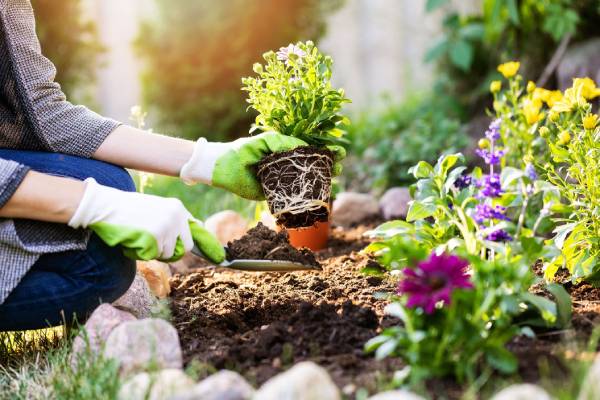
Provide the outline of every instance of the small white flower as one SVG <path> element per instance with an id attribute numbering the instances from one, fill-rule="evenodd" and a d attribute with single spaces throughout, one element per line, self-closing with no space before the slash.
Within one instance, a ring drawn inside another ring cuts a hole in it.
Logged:
<path id="1" fill-rule="evenodd" d="M 306 54 L 301 48 L 293 44 L 291 44 L 286 47 L 281 47 L 276 54 L 278 60 L 283 61 L 288 65 L 290 58 L 291 55 L 295 55 L 299 58 L 303 58 Z"/>

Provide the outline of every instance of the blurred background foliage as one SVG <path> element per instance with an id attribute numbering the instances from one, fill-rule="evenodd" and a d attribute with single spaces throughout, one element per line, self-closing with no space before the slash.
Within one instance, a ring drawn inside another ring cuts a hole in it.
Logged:
<path id="1" fill-rule="evenodd" d="M 63 90 L 69 99 L 74 102 L 94 105 L 93 91 L 96 73 L 104 48 L 98 38 L 97 28 L 94 22 L 83 17 L 81 0 L 30 0 L 36 16 L 36 27 L 43 53 L 55 64 L 57 71 L 56 81 L 60 83 Z M 57 8 L 57 3 L 61 4 Z"/>
<path id="2" fill-rule="evenodd" d="M 156 122 L 156 129 L 161 131 L 192 139 L 203 136 L 213 140 L 230 139 L 247 134 L 255 115 L 246 111 L 245 94 L 241 92 L 241 78 L 252 73 L 252 64 L 260 60 L 264 52 L 301 39 L 317 41 L 325 31 L 325 16 L 343 4 L 343 0 L 230 0 L 208 1 L 184 0 L 155 0 L 158 6 L 158 15 L 142 25 L 136 47 L 145 64 L 143 78 L 143 96 L 145 104 Z"/>

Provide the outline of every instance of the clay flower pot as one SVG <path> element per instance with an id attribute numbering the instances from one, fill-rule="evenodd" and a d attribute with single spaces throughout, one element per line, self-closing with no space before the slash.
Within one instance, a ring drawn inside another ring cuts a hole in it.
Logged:
<path id="1" fill-rule="evenodd" d="M 289 229 L 294 228 L 312 227 L 316 222 L 325 222 L 329 221 L 333 156 L 329 150 L 310 146 L 305 146 L 289 151 L 271 154 L 263 159 L 257 166 L 257 173 L 264 191 L 271 214 L 275 217 L 277 224 Z"/>
<path id="2" fill-rule="evenodd" d="M 297 248 L 301 248 L 306 247 L 313 251 L 318 251 L 326 248 L 328 242 L 330 231 L 330 224 L 329 220 L 324 222 L 316 222 L 312 227 L 294 228 L 284 228 L 278 226 L 279 230 L 285 229 L 288 233 L 290 242 L 291 245 Z"/>

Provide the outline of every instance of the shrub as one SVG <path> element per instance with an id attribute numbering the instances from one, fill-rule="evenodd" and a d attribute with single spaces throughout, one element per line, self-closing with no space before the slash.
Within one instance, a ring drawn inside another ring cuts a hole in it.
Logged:
<path id="1" fill-rule="evenodd" d="M 192 139 L 203 136 L 213 139 L 236 137 L 241 134 L 247 132 L 254 115 L 245 112 L 244 96 L 239 87 L 240 80 L 265 51 L 301 39 L 318 39 L 324 32 L 324 15 L 342 4 L 342 0 L 319 1 L 315 0 L 228 0 L 205 2 L 190 0 L 172 1 L 156 0 L 158 11 L 157 18 L 143 23 L 135 45 L 146 64 L 143 79 L 143 95 L 145 103 L 151 106 L 158 117 L 158 129 Z"/>

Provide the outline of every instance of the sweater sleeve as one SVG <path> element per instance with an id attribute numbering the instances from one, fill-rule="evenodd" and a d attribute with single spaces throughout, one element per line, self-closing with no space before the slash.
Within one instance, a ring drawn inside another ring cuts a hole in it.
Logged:
<path id="1" fill-rule="evenodd" d="M 0 208 L 2 208 L 9 200 L 23 180 L 30 168 L 16 162 L 8 160 L 0 159 Z"/>
<path id="2" fill-rule="evenodd" d="M 120 123 L 114 120 L 103 117 L 83 106 L 74 105 L 68 102 L 58 83 L 54 81 L 56 70 L 52 62 L 42 55 L 39 41 L 35 31 L 35 20 L 32 7 L 29 0 L 12 0 L 4 2 L 0 0 L 0 17 L 4 26 L 9 55 L 11 59 L 12 73 L 17 84 L 17 94 L 25 112 L 27 123 L 47 150 L 90 158 L 106 138 Z"/>

